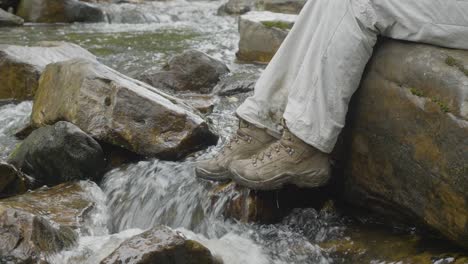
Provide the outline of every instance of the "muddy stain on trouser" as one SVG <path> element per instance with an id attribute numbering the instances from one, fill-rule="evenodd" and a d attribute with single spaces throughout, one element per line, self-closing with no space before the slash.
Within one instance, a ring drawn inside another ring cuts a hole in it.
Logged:
<path id="1" fill-rule="evenodd" d="M 260 127 L 264 127 L 275 133 L 279 133 L 279 121 L 283 116 L 290 131 L 301 139 L 324 152 L 331 152 L 344 125 L 350 99 L 358 87 L 365 67 L 372 53 L 378 35 L 403 40 L 426 43 L 451 48 L 468 49 L 468 0 L 309 0 L 303 9 L 295 25 L 270 63 L 256 84 L 254 95 L 246 100 L 236 112 L 240 117 Z"/>

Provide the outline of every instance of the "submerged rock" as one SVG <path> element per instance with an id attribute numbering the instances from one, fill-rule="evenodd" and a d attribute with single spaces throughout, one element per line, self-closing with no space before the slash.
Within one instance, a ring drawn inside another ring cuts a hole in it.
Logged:
<path id="1" fill-rule="evenodd" d="M 240 17 L 239 22 L 239 30 L 240 34 L 239 49 L 236 56 L 241 60 L 246 61 L 250 61 L 260 63 L 268 63 L 277 51 L 289 32 L 297 18 L 297 15 L 291 15 L 268 12 L 250 12 Z"/>
<path id="2" fill-rule="evenodd" d="M 41 185 L 47 185 L 52 186 L 63 182 L 88 179 L 99 180 L 104 171 L 105 165 L 104 155 L 100 145 L 95 140 L 71 123 L 61 121 L 53 125 L 42 127 L 33 131 L 14 151 L 9 158 L 9 162 L 17 167 L 23 172 L 31 176 Z"/>
<path id="3" fill-rule="evenodd" d="M 0 9 L 0 27 L 5 26 L 18 26 L 23 25 L 24 21 L 23 19 L 19 17 Z"/>
<path id="4" fill-rule="evenodd" d="M 354 103 L 351 107 L 349 136 L 351 143 L 346 172 L 345 196 L 347 201 L 391 216 L 402 216 L 415 224 L 421 223 L 439 232 L 445 237 L 468 249 L 468 103 L 468 52 L 464 51 L 440 48 L 421 44 L 413 44 L 386 40 L 376 51 L 369 65 Z"/>
<path id="5" fill-rule="evenodd" d="M 42 188 L 35 191 L 18 196 L 0 200 L 0 263 L 35 263 L 40 263 L 52 254 L 71 247 L 76 243 L 78 231 L 85 231 L 81 227 L 93 207 L 93 202 L 89 197 L 93 188 L 98 188 L 93 182 L 82 182 L 81 183 L 65 184 L 59 185 L 52 188 Z"/>
<path id="6" fill-rule="evenodd" d="M 76 0 L 21 0 L 20 4 L 18 8 L 17 15 L 23 18 L 28 22 L 49 23 L 57 23 L 62 22 L 66 23 L 79 22 L 103 22 L 107 20 L 104 13 L 101 9 L 94 5 Z"/>
<path id="7" fill-rule="evenodd" d="M 24 193 L 28 190 L 31 184 L 31 179 L 19 171 L 12 165 L 0 162 L 0 198 L 11 196 Z"/>
<path id="8" fill-rule="evenodd" d="M 133 237 L 125 241 L 110 255 L 100 262 L 104 264 L 122 263 L 133 264 L 172 263 L 197 264 L 205 264 L 216 263 L 209 250 L 198 242 L 191 240 L 187 240 L 175 231 L 165 226 L 160 226 L 149 230 L 139 235 Z"/>
<path id="9" fill-rule="evenodd" d="M 135 153 L 145 156 L 156 156 L 169 159 L 175 159 L 180 158 L 192 152 L 217 142 L 217 137 L 210 131 L 206 122 L 199 116 L 193 113 L 193 109 L 178 99 L 168 95 L 150 86 L 121 74 L 99 63 L 78 59 L 48 65 L 41 78 L 38 90 L 34 102 L 32 116 L 32 125 L 38 127 L 53 123 L 59 120 L 65 120 L 75 124 L 95 139 L 127 149 Z"/>
<path id="10" fill-rule="evenodd" d="M 183 54 L 172 57 L 162 71 L 153 72 L 151 71 L 144 73 L 137 79 L 139 79 L 155 87 L 168 89 L 176 91 L 195 91 L 203 93 L 209 93 L 217 83 L 223 75 L 227 74 L 229 71 L 228 67 L 222 62 L 209 56 L 202 52 L 194 50 L 189 50 L 182 53 Z"/>
<path id="11" fill-rule="evenodd" d="M 31 47 L 10 45 L 0 45 L 0 84 L 0 99 L 16 99 L 21 100 L 32 99 L 37 89 L 40 76 L 43 70 L 47 64 L 74 58 L 85 58 L 91 60 L 96 60 L 96 57 L 86 50 L 75 44 L 63 42 L 41 42 L 36 46 Z"/>

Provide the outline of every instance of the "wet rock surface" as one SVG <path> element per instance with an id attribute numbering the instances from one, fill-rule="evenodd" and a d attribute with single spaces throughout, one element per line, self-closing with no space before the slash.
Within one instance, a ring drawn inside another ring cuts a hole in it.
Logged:
<path id="1" fill-rule="evenodd" d="M 55 0 L 22 0 L 19 5 L 17 15 L 23 18 L 28 22 L 49 23 L 55 23 L 62 22 L 66 23 L 77 22 L 102 22 L 106 21 L 104 12 L 96 6 L 75 0 L 63 0 L 59 1 Z"/>
<path id="2" fill-rule="evenodd" d="M 212 189 L 209 194 L 211 200 L 213 204 L 227 195 L 231 196 L 224 206 L 224 216 L 228 218 L 235 219 L 247 223 L 276 223 L 289 214 L 295 208 L 304 208 L 308 207 L 321 208 L 326 204 L 328 198 L 326 194 L 327 190 L 323 188 L 312 190 L 306 189 L 302 189 L 291 186 L 275 191 L 254 191 L 231 182 L 230 183 L 219 185 Z"/>
<path id="3" fill-rule="evenodd" d="M 86 218 L 93 206 L 93 202 L 88 193 L 91 188 L 97 188 L 96 184 L 89 182 L 80 182 L 82 183 L 65 184 L 59 185 L 52 188 L 42 188 L 32 192 L 10 198 L 0 200 L 0 262 L 5 263 L 39 263 L 46 260 L 46 257 L 52 254 L 71 247 L 75 244 L 78 237 L 78 232 Z"/>
<path id="4" fill-rule="evenodd" d="M 294 23 L 298 15 L 291 15 L 268 12 L 266 11 L 262 12 L 254 11 L 241 16 L 239 20 L 239 30 L 240 34 L 239 49 L 237 53 L 237 56 L 240 60 L 261 63 L 268 63 L 274 55 L 286 37 Z"/>
<path id="5" fill-rule="evenodd" d="M 217 97 L 212 95 L 198 94 L 191 93 L 189 94 L 181 94 L 176 97 L 180 98 L 195 109 L 199 111 L 203 114 L 211 114 L 215 106 L 218 102 L 219 101 Z"/>
<path id="6" fill-rule="evenodd" d="M 35 46 L 29 47 L 25 46 L 7 45 L 0 45 L 0 83 L 3 83 L 0 87 L 0 99 L 16 99 L 21 100 L 32 99 L 38 86 L 40 75 L 47 64 L 67 60 L 73 58 L 85 58 L 91 60 L 96 60 L 96 57 L 84 49 L 75 44 L 63 42 L 40 42 Z"/>
<path id="7" fill-rule="evenodd" d="M 18 26 L 23 25 L 24 21 L 23 19 L 19 17 L 7 12 L 2 9 L 0 9 L 0 27 L 5 26 Z"/>
<path id="8" fill-rule="evenodd" d="M 46 126 L 35 130 L 21 143 L 17 147 L 9 157 L 9 162 L 28 175 L 32 176 L 35 180 L 36 186 L 47 185 L 51 186 L 70 181 L 90 179 L 99 180 L 103 173 L 106 164 L 101 146 L 93 139 L 72 123 L 60 121 L 53 125 Z"/>
<path id="9" fill-rule="evenodd" d="M 240 93 L 244 93 L 251 92 L 254 90 L 256 82 L 259 76 L 255 75 L 248 76 L 240 75 L 230 75 L 222 79 L 213 90 L 213 92 L 221 96 L 231 96 Z"/>
<path id="10" fill-rule="evenodd" d="M 122 263 L 135 264 L 166 263 L 208 264 L 216 262 L 208 249 L 196 241 L 186 239 L 176 232 L 165 226 L 160 226 L 151 229 L 139 235 L 133 237 L 125 241 L 110 255 L 100 262 L 103 264 Z"/>
<path id="11" fill-rule="evenodd" d="M 33 126 L 41 126 L 61 120 L 66 120 L 76 125 L 95 139 L 124 148 L 143 156 L 155 156 L 171 159 L 179 158 L 194 151 L 216 143 L 217 138 L 209 129 L 205 121 L 199 116 L 190 111 L 194 110 L 180 100 L 161 92 L 150 86 L 127 77 L 101 64 L 84 60 L 72 60 L 70 61 L 48 65 L 41 78 L 38 90 L 34 102 L 32 117 Z"/>
<path id="12" fill-rule="evenodd" d="M 32 183 L 30 178 L 25 175 L 19 171 L 12 165 L 0 162 L 0 198 L 3 198 L 24 193 L 27 191 Z"/>
<path id="13" fill-rule="evenodd" d="M 137 78 L 155 87 L 167 89 L 175 91 L 195 91 L 203 93 L 209 93 L 217 83 L 223 75 L 227 74 L 229 71 L 228 67 L 222 62 L 209 56 L 202 52 L 194 50 L 189 50 L 182 53 L 183 54 L 172 57 L 162 71 L 142 73 L 144 74 Z"/>
<path id="14" fill-rule="evenodd" d="M 411 44 L 387 40 L 379 47 L 370 63 L 359 92 L 355 97 L 351 114 L 350 149 L 346 174 L 345 192 L 346 200 L 352 203 L 373 209 L 383 214 L 399 215 L 415 223 L 421 223 L 437 231 L 445 237 L 464 247 L 468 247 L 468 172 L 467 168 L 468 122 L 467 102 L 468 94 L 468 75 L 465 69 L 468 65 L 468 53 L 464 51 L 445 49 L 421 44 Z"/>

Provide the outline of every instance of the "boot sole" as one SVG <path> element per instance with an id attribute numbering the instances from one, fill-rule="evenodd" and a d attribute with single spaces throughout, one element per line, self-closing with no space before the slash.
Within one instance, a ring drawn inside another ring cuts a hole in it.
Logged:
<path id="1" fill-rule="evenodd" d="M 330 178 L 329 170 L 318 170 L 311 172 L 304 173 L 299 175 L 285 174 L 281 174 L 276 176 L 271 179 L 263 181 L 255 181 L 249 180 L 243 177 L 233 169 L 231 169 L 232 180 L 241 185 L 249 188 L 255 190 L 273 190 L 280 189 L 284 185 L 288 183 L 293 184 L 299 187 L 308 188 L 315 188 L 320 187 L 326 184 Z"/>
<path id="2" fill-rule="evenodd" d="M 231 180 L 230 173 L 227 169 L 225 172 L 215 173 L 213 173 L 203 169 L 199 168 L 195 168 L 195 173 L 197 177 L 202 179 L 212 181 L 225 182 Z"/>

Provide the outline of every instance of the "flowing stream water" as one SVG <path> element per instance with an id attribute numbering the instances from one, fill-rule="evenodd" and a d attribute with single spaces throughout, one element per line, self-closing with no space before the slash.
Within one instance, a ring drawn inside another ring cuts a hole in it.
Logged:
<path id="1" fill-rule="evenodd" d="M 233 114 L 238 105 L 245 99 L 246 95 L 223 97 L 208 118 L 221 138 L 219 145 L 195 154 L 181 162 L 171 162 L 152 159 L 120 167 L 108 172 L 98 188 L 92 190 L 96 208 L 91 221 L 86 223 L 90 231 L 80 237 L 78 246 L 52 257 L 52 263 L 97 263 L 109 254 L 124 240 L 158 224 L 164 224 L 176 229 L 188 238 L 200 241 L 227 264 L 300 263 L 343 263 L 329 250 L 322 249 L 318 244 L 331 239 L 350 239 L 345 236 L 346 218 L 332 212 L 312 209 L 296 209 L 279 223 L 270 225 L 252 224 L 225 218 L 223 212 L 226 203 L 239 194 L 234 190 L 228 191 L 214 202 L 210 194 L 214 184 L 196 179 L 194 172 L 194 162 L 217 154 L 221 145 L 234 130 L 237 121 Z M 169 57 L 190 48 L 203 51 L 227 63 L 234 74 L 247 75 L 257 74 L 263 70 L 261 66 L 240 63 L 235 60 L 238 38 L 236 17 L 216 16 L 217 8 L 221 5 L 221 1 L 188 2 L 183 0 L 175 0 L 167 2 L 153 2 L 141 5 L 113 5 L 105 7 L 111 12 L 110 21 L 115 23 L 55 25 L 29 24 L 23 27 L 0 29 L 0 44 L 30 45 L 43 40 L 60 40 L 74 42 L 91 51 L 105 64 L 132 77 L 150 68 L 160 68 Z M 0 106 L 0 161 L 5 159 L 18 141 L 13 136 L 13 132 L 27 123 L 32 107 L 31 101 Z M 132 22 L 146 22 L 139 24 L 122 24 Z"/>

